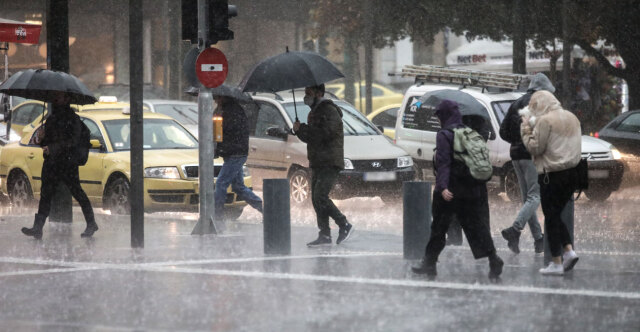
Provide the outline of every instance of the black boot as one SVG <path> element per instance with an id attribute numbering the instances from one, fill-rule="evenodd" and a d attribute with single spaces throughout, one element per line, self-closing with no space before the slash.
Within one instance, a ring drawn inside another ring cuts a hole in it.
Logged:
<path id="1" fill-rule="evenodd" d="M 520 231 L 516 230 L 513 226 L 505 229 L 501 231 L 501 233 L 504 239 L 508 241 L 508 246 L 510 250 L 517 254 L 520 252 L 519 247 L 519 245 Z"/>
<path id="2" fill-rule="evenodd" d="M 420 264 L 420 265 L 412 267 L 412 271 L 417 274 L 425 274 L 429 277 L 435 277 L 437 274 L 437 270 L 436 266 L 437 260 L 430 257 L 425 256 L 422 260 Z"/>
<path id="3" fill-rule="evenodd" d="M 502 272 L 504 264 L 503 260 L 497 255 L 495 251 L 489 256 L 489 265 L 490 269 L 489 276 L 490 279 L 498 279 Z"/>
<path id="4" fill-rule="evenodd" d="M 544 251 L 544 234 L 540 237 L 541 238 L 534 241 L 534 247 L 535 253 L 543 253 Z"/>
<path id="5" fill-rule="evenodd" d="M 85 217 L 87 225 L 85 230 L 82 234 L 81 232 L 81 237 L 84 238 L 90 237 L 99 229 L 97 223 L 95 222 L 95 218 L 93 214 L 89 214 L 91 215 L 85 215 Z"/>
<path id="6" fill-rule="evenodd" d="M 43 234 L 42 230 L 44 226 L 47 217 L 43 215 L 37 214 L 35 214 L 34 224 L 32 228 L 28 228 L 24 227 L 21 230 L 24 234 L 28 236 L 32 236 L 37 239 L 41 239 Z"/>

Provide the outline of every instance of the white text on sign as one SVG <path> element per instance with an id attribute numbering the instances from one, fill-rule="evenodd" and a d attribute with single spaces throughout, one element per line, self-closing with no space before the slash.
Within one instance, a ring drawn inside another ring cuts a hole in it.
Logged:
<path id="1" fill-rule="evenodd" d="M 201 64 L 201 70 L 202 72 L 215 71 L 223 71 L 223 64 Z"/>

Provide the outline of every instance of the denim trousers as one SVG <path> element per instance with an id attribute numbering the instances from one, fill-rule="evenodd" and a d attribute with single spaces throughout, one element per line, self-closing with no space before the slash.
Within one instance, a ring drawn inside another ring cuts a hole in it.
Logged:
<path id="1" fill-rule="evenodd" d="M 513 160 L 512 164 L 517 177 L 520 188 L 523 205 L 520 210 L 513 223 L 513 227 L 518 231 L 522 231 L 527 223 L 528 223 L 532 236 L 535 241 L 543 237 L 540 224 L 537 217 L 536 212 L 540 204 L 540 186 L 538 183 L 538 175 L 535 165 L 531 159 L 523 159 L 521 160 Z"/>
<path id="2" fill-rule="evenodd" d="M 217 216 L 224 216 L 223 212 L 228 188 L 231 185 L 233 192 L 237 195 L 239 199 L 246 201 L 251 206 L 262 213 L 262 200 L 249 188 L 245 186 L 244 181 L 243 166 L 247 160 L 247 156 L 232 156 L 230 157 L 224 157 L 224 163 L 216 179 L 215 194 L 215 212 Z"/>

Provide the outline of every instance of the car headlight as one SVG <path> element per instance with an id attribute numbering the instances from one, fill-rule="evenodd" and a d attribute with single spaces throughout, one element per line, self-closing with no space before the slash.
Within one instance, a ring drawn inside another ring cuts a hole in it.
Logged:
<path id="1" fill-rule="evenodd" d="M 409 156 L 405 156 L 403 157 L 399 157 L 397 160 L 397 167 L 400 168 L 410 167 L 413 166 L 413 161 L 411 157 Z"/>
<path id="2" fill-rule="evenodd" d="M 150 168 L 145 168 L 144 172 L 144 176 L 148 178 L 153 178 L 174 179 L 180 179 L 180 175 L 178 169 L 175 167 L 148 167 Z"/>
<path id="3" fill-rule="evenodd" d="M 617 160 L 621 159 L 621 154 L 618 149 L 614 148 L 612 148 L 611 151 L 613 159 Z"/>
<path id="4" fill-rule="evenodd" d="M 354 169 L 353 162 L 352 164 L 351 160 L 345 158 L 344 161 L 344 169 L 346 169 L 350 170 Z"/>
<path id="5" fill-rule="evenodd" d="M 246 177 L 250 176 L 249 168 L 245 165 L 243 165 L 243 169 L 242 167 L 244 177 Z"/>

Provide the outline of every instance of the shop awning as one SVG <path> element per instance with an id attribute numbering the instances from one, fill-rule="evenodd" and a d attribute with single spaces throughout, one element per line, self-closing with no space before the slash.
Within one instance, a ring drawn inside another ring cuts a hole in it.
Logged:
<path id="1" fill-rule="evenodd" d="M 0 42 L 22 43 L 31 44 L 38 44 L 41 30 L 41 25 L 4 19 L 0 18 Z"/>

